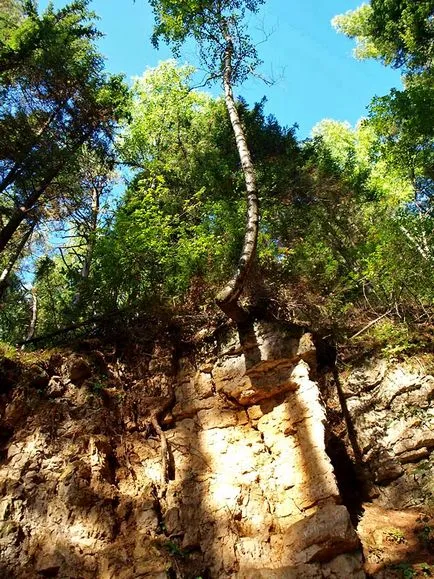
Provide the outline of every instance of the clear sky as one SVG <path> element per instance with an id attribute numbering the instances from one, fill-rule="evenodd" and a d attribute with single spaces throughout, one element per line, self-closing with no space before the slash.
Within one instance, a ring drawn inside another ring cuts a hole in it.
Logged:
<path id="1" fill-rule="evenodd" d="M 265 96 L 268 100 L 266 111 L 275 115 L 282 125 L 299 124 L 299 137 L 306 137 L 314 125 L 323 118 L 332 118 L 353 124 L 365 114 L 365 108 L 373 96 L 386 94 L 392 86 L 400 86 L 399 73 L 374 62 L 358 62 L 352 56 L 353 42 L 336 33 L 329 22 L 333 16 L 354 8 L 363 0 L 266 0 L 259 16 L 251 18 L 249 26 L 250 33 L 258 42 L 264 38 L 264 30 L 269 38 L 257 48 L 264 63 L 261 73 L 276 80 L 272 87 L 255 78 L 237 89 L 236 93 L 244 97 L 251 104 Z M 163 45 L 158 51 L 153 48 L 149 40 L 152 28 L 152 14 L 146 0 L 92 0 L 91 7 L 100 17 L 99 28 L 106 35 L 100 42 L 100 47 L 107 60 L 107 69 L 111 72 L 124 72 L 128 78 L 142 74 L 146 68 L 156 66 L 160 61 L 171 57 L 170 50 Z M 194 47 L 191 43 L 182 54 L 182 61 L 198 65 Z M 62 0 L 55 0 L 55 6 L 63 6 L 66 2 Z M 44 9 L 48 0 L 40 0 L 40 7 Z"/>

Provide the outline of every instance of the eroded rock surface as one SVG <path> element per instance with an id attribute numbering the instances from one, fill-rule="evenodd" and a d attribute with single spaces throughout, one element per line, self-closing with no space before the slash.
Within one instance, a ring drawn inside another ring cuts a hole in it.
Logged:
<path id="1" fill-rule="evenodd" d="M 325 450 L 325 414 L 317 385 L 310 377 L 312 369 L 306 360 L 312 361 L 314 346 L 310 335 L 293 337 L 264 324 L 248 329 L 239 342 L 236 337 L 221 346 L 215 361 L 198 370 L 186 360 L 182 360 L 182 369 L 176 389 L 176 404 L 173 410 L 178 425 L 168 435 L 179 477 L 168 484 L 167 502 L 176 506 L 179 519 L 176 533 L 182 538 L 182 549 L 197 548 L 198 570 L 205 562 L 213 577 L 363 577 L 360 556 L 356 554 L 358 538 L 351 524 L 347 509 L 341 505 L 333 469 Z M 330 576 L 329 561 L 344 553 L 350 553 L 332 564 L 343 569 Z"/>
<path id="2" fill-rule="evenodd" d="M 370 363 L 351 373 L 342 385 L 347 407 L 355 428 L 360 449 L 373 481 L 377 484 L 378 502 L 385 506 L 398 508 L 415 507 L 434 500 L 432 453 L 434 449 L 434 408 L 432 402 L 434 395 L 434 378 L 418 358 L 413 358 L 404 363 L 393 363 L 382 360 Z"/>
<path id="3" fill-rule="evenodd" d="M 104 380 L 88 375 L 97 357 L 73 356 L 50 368 L 46 390 L 18 386 L 3 396 L 4 453 L 0 466 L 0 565 L 3 576 L 20 579 L 51 577 L 122 579 L 175 577 L 247 578 L 363 578 L 364 574 L 358 539 L 346 508 L 341 502 L 331 462 L 325 451 L 325 413 L 315 376 L 315 351 L 311 336 L 298 329 L 259 323 L 220 338 L 201 355 L 176 359 L 156 348 L 144 366 L 143 374 L 129 380 L 127 368 L 108 362 Z M 168 446 L 168 474 L 162 472 L 161 439 L 152 422 L 158 415 Z M 405 450 L 400 455 L 423 447 Z"/>
<path id="4" fill-rule="evenodd" d="M 365 364 L 349 373 L 341 382 L 342 392 L 352 424 L 367 478 L 372 484 L 370 491 L 371 501 L 365 505 L 365 513 L 358 528 L 364 547 L 368 571 L 379 579 L 399 576 L 399 569 L 411 576 L 419 577 L 418 573 L 432 574 L 434 570 L 432 553 L 434 545 L 433 518 L 434 506 L 434 410 L 432 402 L 434 395 L 434 378 L 430 372 L 431 357 L 416 356 L 400 363 L 383 360 L 375 360 Z"/>

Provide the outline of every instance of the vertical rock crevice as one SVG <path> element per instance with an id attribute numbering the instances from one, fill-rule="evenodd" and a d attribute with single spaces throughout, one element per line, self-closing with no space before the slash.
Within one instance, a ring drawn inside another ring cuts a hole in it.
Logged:
<path id="1" fill-rule="evenodd" d="M 317 353 L 317 378 L 325 408 L 327 418 L 325 427 L 326 445 L 326 451 L 332 463 L 342 503 L 348 509 L 353 526 L 357 529 L 363 510 L 363 503 L 368 497 L 368 490 L 369 486 L 362 456 L 352 418 L 349 412 L 342 389 L 336 363 L 337 363 L 336 348 L 328 340 L 316 335 L 314 339 Z"/>
<path id="2" fill-rule="evenodd" d="M 418 355 L 403 357 L 401 361 L 379 357 L 347 365 L 346 371 L 339 375 L 340 392 L 353 428 L 353 435 L 358 445 L 368 490 L 363 507 L 365 511 L 357 528 L 363 545 L 366 571 L 374 577 L 392 577 L 398 568 L 406 569 L 409 576 L 428 575 L 434 573 L 434 558 L 432 554 L 434 521 L 434 460 L 434 411 L 432 403 L 434 397 L 433 354 L 422 353 Z"/>
<path id="3" fill-rule="evenodd" d="M 87 374 L 76 384 L 66 374 L 79 365 L 76 356 L 56 370 L 58 389 L 38 399 L 38 406 L 20 416 L 21 428 L 14 428 L 6 462 L 0 466 L 0 483 L 4 491 L 0 514 L 3 532 L 0 550 L 11 577 L 29 579 L 48 572 L 56 576 L 110 579 L 185 577 L 236 578 L 364 578 L 357 536 L 340 495 L 333 467 L 326 450 L 326 414 L 316 377 L 316 353 L 312 336 L 295 326 L 257 321 L 221 335 L 216 341 L 184 356 L 181 348 L 155 346 L 141 376 L 123 367 L 123 378 L 103 387 L 103 393 L 92 393 L 95 382 L 86 364 L 80 361 Z M 156 416 L 167 441 L 172 470 L 161 493 L 162 460 L 159 437 L 152 433 L 150 418 Z M 13 421 L 18 405 L 4 412 Z M 52 411 L 58 405 L 62 412 Z"/>
<path id="4" fill-rule="evenodd" d="M 175 391 L 177 401 L 173 409 L 174 425 L 171 442 L 177 467 L 177 481 L 168 487 L 180 517 L 179 523 L 182 546 L 199 545 L 202 561 L 197 570 L 208 569 L 212 577 L 327 577 L 364 577 L 357 539 L 346 507 L 342 505 L 331 463 L 325 451 L 325 412 L 321 402 L 317 383 L 312 379 L 316 364 L 315 348 L 311 336 L 298 327 L 256 322 L 244 325 L 220 339 L 213 359 L 201 366 L 184 360 Z"/>

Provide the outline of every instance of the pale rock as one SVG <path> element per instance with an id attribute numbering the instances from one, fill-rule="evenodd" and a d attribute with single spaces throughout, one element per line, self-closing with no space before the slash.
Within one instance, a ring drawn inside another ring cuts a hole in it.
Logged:
<path id="1" fill-rule="evenodd" d="M 259 419 L 257 425 L 258 430 L 264 433 L 271 434 L 282 434 L 286 435 L 295 433 L 293 410 L 291 403 L 293 399 L 292 397 L 287 400 L 275 406 L 271 411 L 272 412 L 264 413 Z M 250 416 L 250 408 L 248 411 Z"/>
<path id="2" fill-rule="evenodd" d="M 186 527 L 185 533 L 182 540 L 182 548 L 186 550 L 189 549 L 197 548 L 200 543 L 200 533 L 198 529 L 190 526 L 191 527 Z"/>
<path id="3" fill-rule="evenodd" d="M 0 548 L 8 546 L 17 546 L 20 542 L 21 525 L 18 522 L 9 520 L 0 520 Z"/>
<path id="4" fill-rule="evenodd" d="M 413 426 L 402 434 L 402 440 L 401 440 L 395 444 L 393 449 L 394 453 L 398 455 L 424 447 L 432 449 L 434 446 L 434 430 L 428 430 L 422 425 L 420 425 L 418 430 Z"/>
<path id="5" fill-rule="evenodd" d="M 208 398 L 209 399 L 194 399 L 186 401 L 185 400 L 181 403 L 179 402 L 174 406 L 172 410 L 172 414 L 175 420 L 179 420 L 184 418 L 193 417 L 201 410 L 208 410 L 213 409 L 214 403 L 212 399 Z"/>
<path id="6" fill-rule="evenodd" d="M 258 541 L 257 539 L 250 537 L 243 537 L 238 539 L 235 545 L 235 554 L 236 558 L 239 563 L 241 573 L 243 568 L 257 565 L 258 561 L 267 561 L 270 556 L 270 545 L 266 543 Z M 239 573 L 237 576 L 240 577 Z"/>
<path id="7" fill-rule="evenodd" d="M 262 410 L 260 405 L 255 405 L 247 408 L 247 413 L 250 420 L 255 421 L 260 419 L 264 414 Z"/>
<path id="8" fill-rule="evenodd" d="M 383 360 L 373 361 L 369 364 L 368 380 L 365 373 L 359 369 L 351 373 L 348 379 L 343 381 L 343 387 L 347 389 L 358 382 L 358 391 L 361 395 L 348 399 L 348 411 L 355 428 L 355 433 L 364 463 L 372 474 L 372 481 L 381 485 L 374 500 L 383 505 L 389 500 L 389 506 L 399 507 L 421 504 L 426 500 L 427 492 L 422 490 L 423 482 L 415 484 L 415 477 L 412 469 L 417 469 L 417 463 L 427 458 L 434 447 L 434 410 L 431 404 L 434 391 L 434 378 L 426 373 L 425 369 L 418 357 L 402 363 L 387 363 Z M 428 478 L 434 476 L 431 465 L 427 464 L 422 470 Z M 363 374 L 365 378 L 365 385 L 363 385 Z"/>
<path id="9" fill-rule="evenodd" d="M 8 449 L 7 454 L 8 459 L 10 459 L 22 453 L 25 445 L 23 443 L 19 443 L 17 444 L 11 444 Z"/>
<path id="10" fill-rule="evenodd" d="M 291 496 L 296 506 L 301 512 L 314 506 L 319 503 L 330 499 L 335 501 L 339 497 L 339 493 L 335 477 L 331 470 L 317 475 L 311 475 L 305 471 L 305 476 L 303 480 L 304 484 L 301 487 L 301 483 L 290 490 Z"/>
<path id="11" fill-rule="evenodd" d="M 189 376 L 186 376 L 183 381 L 178 383 L 175 387 L 175 396 L 177 403 L 181 405 L 185 403 L 197 399 L 195 386 L 193 377 Z"/>
<path id="12" fill-rule="evenodd" d="M 344 394 L 347 397 L 353 396 L 362 392 L 369 391 L 378 386 L 385 376 L 388 366 L 387 360 L 379 360 L 378 362 L 368 363 L 352 372 L 341 386 Z"/>
<path id="13" fill-rule="evenodd" d="M 277 517 L 287 517 L 292 515 L 296 506 L 293 499 L 288 496 L 282 500 L 276 502 L 274 508 L 274 512 Z"/>
<path id="14" fill-rule="evenodd" d="M 213 374 L 213 379 L 215 384 L 216 390 L 236 400 L 241 404 L 245 406 L 250 406 L 260 401 L 276 396 L 281 393 L 297 389 L 299 376 L 297 372 L 294 373 L 295 366 L 291 363 L 283 362 L 270 369 L 270 368 L 260 371 L 251 372 L 247 376 L 245 362 L 242 356 L 225 359 L 214 367 Z"/>
<path id="15" fill-rule="evenodd" d="M 327 561 L 340 554 L 355 550 L 359 547 L 359 539 L 351 523 L 347 508 L 341 505 L 329 504 L 320 508 L 312 515 L 292 526 L 290 533 L 296 547 L 294 554 L 294 560 L 298 563 L 307 563 L 317 561 Z"/>
<path id="16" fill-rule="evenodd" d="M 212 408 L 208 410 L 200 410 L 197 415 L 199 424 L 202 429 L 226 428 L 230 426 L 235 426 L 238 422 L 238 414 L 236 411 L 226 410 L 218 408 Z"/>
<path id="17" fill-rule="evenodd" d="M 212 371 L 212 377 L 215 383 L 217 391 L 222 390 L 226 387 L 228 387 L 226 383 L 237 383 L 242 381 L 245 375 L 246 367 L 244 356 L 240 355 L 221 359 L 217 362 Z"/>
<path id="18" fill-rule="evenodd" d="M 210 370 L 207 374 L 202 371 L 197 372 L 194 379 L 194 387 L 196 395 L 199 399 L 205 399 L 214 396 L 214 385 L 212 381 L 211 372 L 212 366 Z"/>
<path id="19" fill-rule="evenodd" d="M 150 534 L 157 531 L 159 523 L 157 514 L 153 508 L 144 508 L 137 511 L 135 515 L 136 526 L 138 533 L 143 533 Z"/>
<path id="20" fill-rule="evenodd" d="M 366 575 L 363 568 L 363 560 L 361 552 L 354 554 L 345 554 L 337 556 L 329 562 L 327 564 L 323 570 L 323 575 L 325 578 L 336 579 L 365 579 Z"/>
<path id="21" fill-rule="evenodd" d="M 424 447 L 408 451 L 403 453 L 399 455 L 399 461 L 403 464 L 409 463 L 418 462 L 426 458 L 430 455 L 430 450 Z"/>
<path id="22" fill-rule="evenodd" d="M 165 430 L 169 449 L 170 475 L 162 496 L 160 438 L 151 431 L 136 431 L 148 412 L 145 393 L 134 406 L 136 416 L 122 416 L 122 424 L 130 420 L 134 431 L 118 434 L 115 414 L 110 414 L 99 400 L 89 403 L 88 392 L 70 385 L 64 395 L 63 415 L 55 436 L 14 434 L 11 439 L 9 462 L 0 466 L 0 479 L 4 481 L 7 500 L 3 515 L 19 518 L 22 553 L 19 565 L 35 560 L 41 545 L 65 545 L 65 556 L 58 575 L 105 579 L 162 578 L 170 567 L 187 576 L 199 576 L 206 568 L 211 577 L 306 579 L 360 577 L 360 569 L 351 557 L 358 545 L 345 507 L 334 504 L 339 500 L 333 469 L 325 451 L 325 413 L 318 386 L 312 379 L 315 364 L 313 337 L 299 329 L 271 323 L 258 322 L 238 336 L 235 331 L 215 346 L 223 354 L 212 359 L 214 345 L 203 345 L 203 360 L 178 359 L 179 371 L 173 384 L 176 401 Z M 160 382 L 170 386 L 172 357 L 154 354 L 150 366 L 153 376 L 142 380 L 144 388 L 155 389 Z M 183 559 L 170 552 L 170 540 L 192 553 Z M 8 555 L 8 562 L 17 557 L 12 537 L 4 531 L 15 556 Z M 36 423 L 24 428 L 37 434 L 39 427 Z M 125 400 L 131 404 L 129 388 L 125 388 Z M 24 491 L 28 503 L 19 498 Z"/>
<path id="23" fill-rule="evenodd" d="M 179 534 L 182 530 L 182 526 L 181 521 L 180 512 L 179 508 L 175 507 L 170 507 L 164 515 L 164 520 L 166 531 L 168 535 L 175 535 Z"/>
<path id="24" fill-rule="evenodd" d="M 382 381 L 378 397 L 379 405 L 390 406 L 391 402 L 395 399 L 420 388 L 420 380 L 421 378 L 418 372 L 413 371 L 401 366 L 397 366 L 387 372 Z"/>
<path id="25" fill-rule="evenodd" d="M 52 376 L 48 382 L 47 391 L 47 395 L 53 398 L 61 397 L 66 387 L 66 386 L 60 376 Z"/>
<path id="26" fill-rule="evenodd" d="M 206 374 L 211 374 L 213 368 L 216 360 L 215 358 L 209 358 L 209 359 L 204 362 L 206 363 L 201 364 L 199 368 L 199 372 Z"/>
<path id="27" fill-rule="evenodd" d="M 274 461 L 273 474 L 273 478 L 275 478 L 278 484 L 283 490 L 287 490 L 295 485 L 296 481 L 296 476 L 293 468 L 290 467 L 289 462 L 280 458 Z"/>
<path id="28" fill-rule="evenodd" d="M 377 454 L 376 462 L 371 466 L 371 470 L 373 470 L 374 479 L 376 483 L 383 484 L 388 483 L 400 477 L 404 471 L 399 461 L 391 456 L 387 451 L 382 451 Z"/>

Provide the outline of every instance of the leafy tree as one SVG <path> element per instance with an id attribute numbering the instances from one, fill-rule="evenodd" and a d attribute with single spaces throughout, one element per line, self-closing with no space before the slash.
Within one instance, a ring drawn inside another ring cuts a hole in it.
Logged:
<path id="1" fill-rule="evenodd" d="M 343 15 L 336 16 L 333 20 L 334 26 L 341 32 L 357 41 L 356 55 L 360 58 L 381 58 L 386 65 L 392 65 L 396 67 L 402 67 L 406 70 L 419 72 L 422 70 L 432 68 L 434 53 L 434 28 L 433 24 L 434 10 L 433 0 L 371 0 L 370 4 L 363 4 L 358 8 Z"/>
<path id="2" fill-rule="evenodd" d="M 356 39 L 358 46 L 355 53 L 361 58 L 372 57 L 380 59 L 386 64 L 403 69 L 403 90 L 392 89 L 388 95 L 374 98 L 369 108 L 369 116 L 367 121 L 376 137 L 376 143 L 372 143 L 372 153 L 377 156 L 392 174 L 397 174 L 411 186 L 414 195 L 406 198 L 407 206 L 397 206 L 395 214 L 395 223 L 416 252 L 426 261 L 431 261 L 432 229 L 431 221 L 432 215 L 434 144 L 434 117 L 432 104 L 434 97 L 433 55 L 434 51 L 434 6 L 431 0 L 422 0 L 415 2 L 408 0 L 372 0 L 370 4 L 366 4 L 355 10 L 335 18 L 334 23 L 338 30 Z"/>
<path id="3" fill-rule="evenodd" d="M 434 42 L 434 6 L 431 0 L 421 0 L 417 2 L 410 0 L 372 0 L 371 4 L 365 4 L 355 10 L 336 17 L 333 22 L 339 31 L 357 40 L 356 55 L 361 58 L 375 57 L 382 60 L 385 64 L 404 69 L 404 90 L 393 89 L 390 94 L 373 100 L 370 107 L 370 116 L 384 153 L 394 166 L 398 166 L 411 177 L 416 189 L 418 177 L 432 179 L 432 166 L 434 146 L 434 118 L 432 110 L 434 78 L 433 74 Z"/>
<path id="4" fill-rule="evenodd" d="M 120 137 L 119 147 L 122 160 L 135 170 L 135 176 L 131 181 L 115 215 L 112 228 L 101 237 L 96 248 L 96 265 L 92 276 L 99 307 L 110 302 L 112 308 L 141 307 L 153 296 L 170 303 L 185 304 L 187 292 L 194 292 L 194 286 L 208 287 L 207 296 L 228 277 L 243 245 L 244 179 L 232 130 L 223 99 L 215 98 L 191 88 L 194 69 L 167 61 L 146 72 L 133 86 L 131 118 Z M 259 257 L 261 262 L 272 258 L 276 251 L 270 225 L 275 219 L 277 200 L 288 196 L 288 189 L 297 180 L 299 151 L 292 129 L 281 128 L 273 117 L 264 118 L 263 101 L 250 109 L 241 101 L 236 104 L 247 134 L 252 143 L 251 152 L 260 186 L 267 192 L 263 200 L 263 224 L 259 241 Z M 209 299 L 202 293 L 203 305 Z"/>
<path id="5" fill-rule="evenodd" d="M 239 163 L 223 101 L 191 88 L 193 68 L 186 66 L 177 67 L 174 61 L 167 61 L 148 71 L 136 81 L 132 89 L 133 103 L 130 122 L 121 135 L 119 147 L 123 161 L 138 172 L 128 189 L 116 214 L 114 225 L 114 246 L 119 247 L 118 262 L 125 266 L 121 287 L 130 287 L 119 300 L 119 304 L 139 302 L 141 289 L 145 297 L 151 292 L 161 297 L 178 296 L 184 294 L 194 277 L 207 274 L 208 281 L 224 279 L 222 272 L 227 275 L 229 262 L 239 247 L 239 194 L 240 186 Z"/>
<path id="6" fill-rule="evenodd" d="M 398 167 L 394 167 L 378 147 L 378 136 L 372 123 L 363 121 L 353 130 L 348 124 L 325 119 L 313 129 L 313 138 L 304 143 L 305 169 L 311 183 L 306 183 L 305 196 L 284 207 L 272 225 L 272 233 L 279 242 L 280 256 L 270 269 L 269 277 L 280 281 L 275 288 L 275 295 L 283 295 L 285 286 L 298 289 L 298 294 L 291 297 L 299 302 L 310 320 L 322 325 L 339 321 L 348 326 L 352 316 L 379 315 L 392 309 L 399 316 L 416 319 L 430 310 L 434 295 L 431 263 L 434 257 L 433 221 L 429 218 L 422 219 L 415 207 L 412 180 Z"/>
<path id="7" fill-rule="evenodd" d="M 78 206 L 69 219 L 69 223 L 72 228 L 73 241 L 78 244 L 78 251 L 73 251 L 76 258 L 75 268 L 78 268 L 78 276 L 77 287 L 73 302 L 74 306 L 82 308 L 82 303 L 88 288 L 88 282 L 91 272 L 96 244 L 101 231 L 102 213 L 104 209 L 103 203 L 111 190 L 116 177 L 110 157 L 99 158 L 92 150 L 84 149 L 81 156 L 80 173 L 80 192 Z M 88 300 L 90 296 L 86 296 Z"/>
<path id="8" fill-rule="evenodd" d="M 174 0 L 150 0 L 155 16 L 154 43 L 158 43 L 158 39 L 162 37 L 173 46 L 176 52 L 187 37 L 192 37 L 198 42 L 201 59 L 207 67 L 211 79 L 220 79 L 223 85 L 226 105 L 234 134 L 245 180 L 247 196 L 247 222 L 243 246 L 236 273 L 217 296 L 217 303 L 228 316 L 238 322 L 243 321 L 247 315 L 238 302 L 255 256 L 258 236 L 259 209 L 258 204 L 258 193 L 254 168 L 244 129 L 238 112 L 233 94 L 233 86 L 243 81 L 258 61 L 255 48 L 246 34 L 243 22 L 246 12 L 256 12 L 264 0 L 239 0 L 195 1 L 182 4 Z"/>
<path id="9" fill-rule="evenodd" d="M 50 5 L 42 15 L 38 14 L 35 1 L 23 2 L 23 17 L 14 21 L 2 19 L 3 25 L 0 29 L 0 91 L 2 99 L 0 107 L 0 188 L 2 195 L 0 241 L 0 253 L 4 250 L 23 221 L 39 222 L 53 203 L 61 205 L 64 198 L 63 184 L 69 171 L 76 169 L 77 155 L 85 143 L 92 147 L 107 150 L 117 121 L 124 114 L 127 90 L 119 76 L 105 76 L 103 72 L 103 60 L 94 47 L 94 41 L 99 35 L 92 23 L 93 15 L 87 9 L 88 1 L 78 0 L 57 11 Z"/>
<path id="10" fill-rule="evenodd" d="M 23 338 L 24 328 L 28 327 L 30 318 L 30 306 L 28 291 L 16 274 L 12 273 L 8 281 L 8 299 L 1 302 L 0 310 L 0 341 L 6 342 L 15 343 Z"/>

